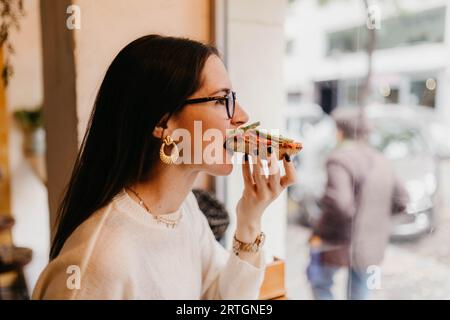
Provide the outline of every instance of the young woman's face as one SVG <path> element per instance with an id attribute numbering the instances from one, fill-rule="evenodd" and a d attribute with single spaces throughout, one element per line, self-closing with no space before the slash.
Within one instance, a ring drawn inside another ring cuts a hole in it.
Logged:
<path id="1" fill-rule="evenodd" d="M 226 103 L 223 101 L 210 101 L 205 103 L 187 105 L 174 117 L 172 122 L 173 128 L 182 128 L 188 130 L 191 137 L 190 142 L 191 164 L 183 164 L 191 167 L 197 170 L 206 172 L 213 175 L 228 175 L 232 172 L 231 154 L 223 148 L 224 139 L 227 129 L 235 129 L 248 121 L 249 117 L 237 100 L 235 106 L 235 114 L 230 120 L 227 113 Z M 226 69 L 221 59 L 217 55 L 212 55 L 207 60 L 203 69 L 201 86 L 189 99 L 220 96 L 224 96 L 233 89 Z M 184 150 L 182 156 L 184 157 L 189 150 Z M 175 136 L 174 141 L 180 141 Z"/>

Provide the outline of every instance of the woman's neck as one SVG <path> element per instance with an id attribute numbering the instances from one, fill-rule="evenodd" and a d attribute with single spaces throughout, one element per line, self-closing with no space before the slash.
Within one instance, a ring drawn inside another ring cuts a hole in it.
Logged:
<path id="1" fill-rule="evenodd" d="M 138 193 L 152 214 L 157 215 L 163 215 L 177 211 L 191 190 L 198 174 L 198 172 L 184 169 L 182 165 L 173 165 L 169 167 L 165 166 L 159 166 L 153 170 L 146 182 L 138 183 L 130 187 Z M 131 194 L 132 198 L 139 201 L 135 195 Z"/>

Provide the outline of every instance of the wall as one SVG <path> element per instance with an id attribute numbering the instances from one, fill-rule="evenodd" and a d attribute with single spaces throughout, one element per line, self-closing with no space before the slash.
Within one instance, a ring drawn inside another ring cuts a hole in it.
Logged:
<path id="1" fill-rule="evenodd" d="M 175 36 L 183 36 L 206 42 L 210 41 L 210 0 L 192 0 L 188 1 L 170 0 L 155 0 L 151 1 L 141 0 L 95 0 L 77 0 L 73 2 L 81 8 L 81 29 L 75 32 L 76 49 L 75 54 L 76 59 L 77 113 L 79 119 L 78 132 L 81 140 L 96 94 L 107 68 L 115 56 L 126 44 L 139 37 L 147 34 L 156 33 Z"/>

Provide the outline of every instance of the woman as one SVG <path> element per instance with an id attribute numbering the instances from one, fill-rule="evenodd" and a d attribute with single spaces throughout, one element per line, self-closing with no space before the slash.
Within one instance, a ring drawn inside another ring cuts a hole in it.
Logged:
<path id="1" fill-rule="evenodd" d="M 295 182 L 294 168 L 289 158 L 284 160 L 286 175 L 281 177 L 274 156 L 269 161 L 272 174 L 267 178 L 261 170 L 262 165 L 254 155 L 251 165 L 247 156 L 243 164 L 244 192 L 236 207 L 237 223 L 234 240 L 235 252 L 231 254 L 217 243 L 191 191 L 195 179 L 200 172 L 218 176 L 231 174 L 232 168 L 229 153 L 222 148 L 222 161 L 211 162 L 201 161 L 177 163 L 177 158 L 197 158 L 199 143 L 203 150 L 209 143 L 194 133 L 200 120 L 203 134 L 208 130 L 218 130 L 222 138 L 228 129 L 234 129 L 248 122 L 248 116 L 235 98 L 227 72 L 215 48 L 187 39 L 149 35 L 136 40 L 124 48 L 113 61 L 106 74 L 98 94 L 87 131 L 66 193 L 60 208 L 59 225 L 51 249 L 51 261 L 40 277 L 32 297 L 37 299 L 257 299 L 264 272 L 264 258 L 261 248 L 264 236 L 261 231 L 261 217 L 266 207 L 289 185 Z M 187 131 L 193 139 L 186 141 L 174 138 L 180 130 Z M 184 147 L 181 153 L 177 146 L 181 141 Z"/>

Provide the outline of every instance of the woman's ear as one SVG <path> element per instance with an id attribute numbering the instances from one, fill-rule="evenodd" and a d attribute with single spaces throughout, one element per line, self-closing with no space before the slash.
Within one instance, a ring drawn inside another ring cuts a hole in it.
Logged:
<path id="1" fill-rule="evenodd" d="M 155 127 L 152 134 L 156 138 L 161 139 L 163 138 L 164 130 L 167 129 L 167 124 L 169 120 L 170 117 L 169 114 L 165 114 L 158 123 Z"/>
<path id="2" fill-rule="evenodd" d="M 163 135 L 165 128 L 164 128 L 161 126 L 156 126 L 153 131 L 153 133 L 152 133 L 155 138 L 162 139 L 163 137 Z"/>

